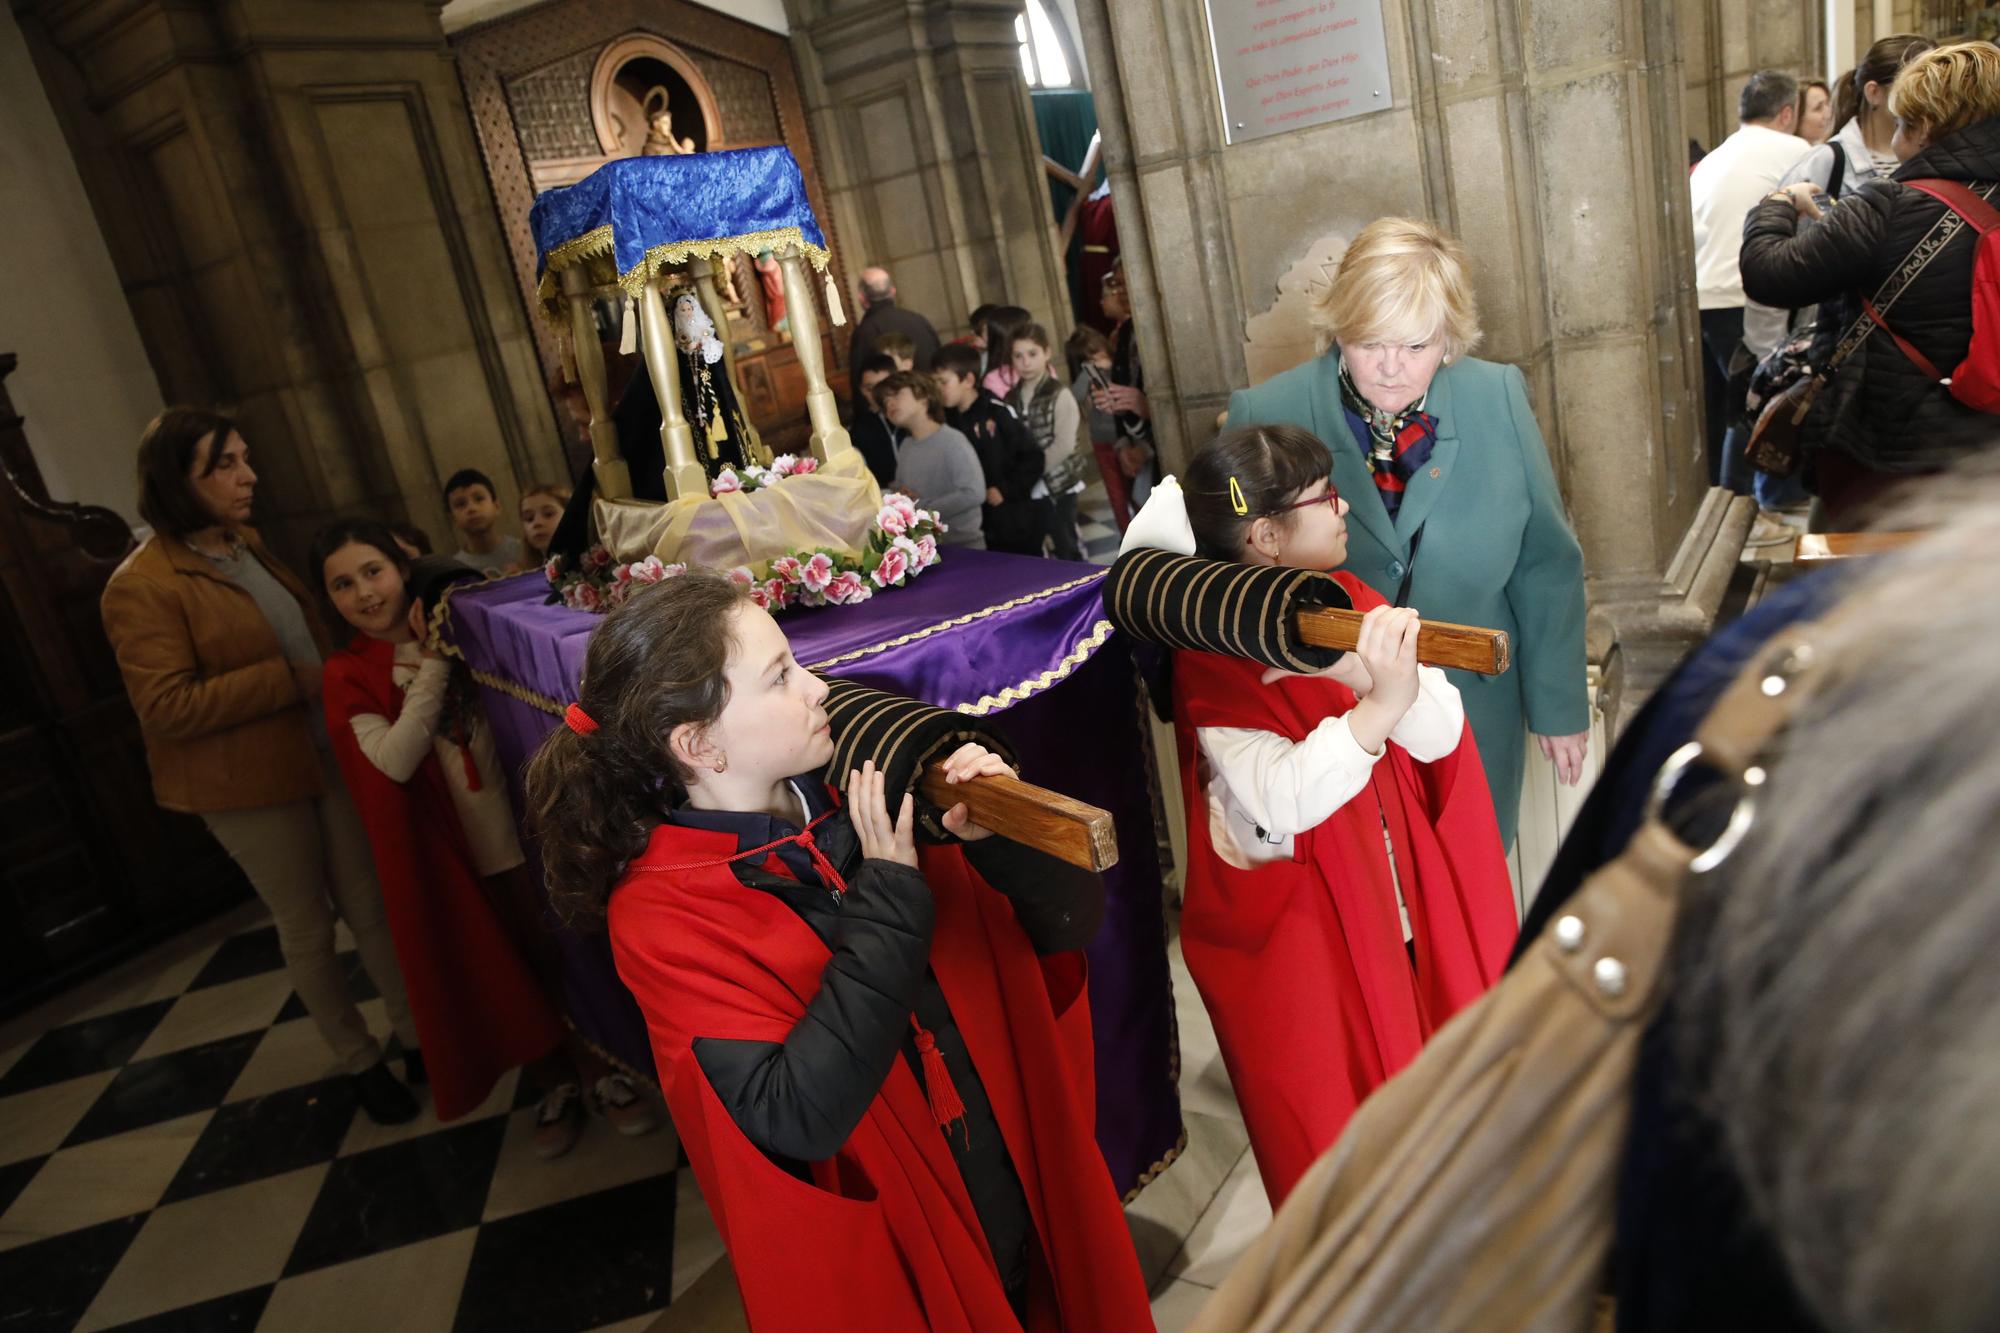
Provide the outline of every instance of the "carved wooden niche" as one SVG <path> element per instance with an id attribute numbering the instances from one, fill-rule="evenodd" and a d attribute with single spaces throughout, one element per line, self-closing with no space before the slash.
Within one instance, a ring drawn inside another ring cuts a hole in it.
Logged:
<path id="1" fill-rule="evenodd" d="M 590 103 L 593 126 L 606 158 L 662 153 L 702 152 L 724 146 L 724 134 L 716 99 L 705 76 L 686 54 L 657 36 L 637 32 L 612 42 L 598 56 L 591 79 Z"/>

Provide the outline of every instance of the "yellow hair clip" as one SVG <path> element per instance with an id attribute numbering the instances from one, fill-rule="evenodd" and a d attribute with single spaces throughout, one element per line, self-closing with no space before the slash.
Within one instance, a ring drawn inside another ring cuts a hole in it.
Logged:
<path id="1" fill-rule="evenodd" d="M 1249 508 L 1242 489 L 1237 479 L 1232 475 L 1229 480 L 1229 494 L 1234 513 L 1239 516 L 1247 516 Z"/>

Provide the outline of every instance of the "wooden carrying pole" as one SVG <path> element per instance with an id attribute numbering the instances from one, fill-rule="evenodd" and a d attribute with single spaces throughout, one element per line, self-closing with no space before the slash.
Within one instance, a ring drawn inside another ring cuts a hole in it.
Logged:
<path id="1" fill-rule="evenodd" d="M 1417 659 L 1424 665 L 1465 670 L 1484 675 L 1499 675 L 1508 670 L 1511 661 L 1510 638 L 1505 631 L 1427 620 L 1420 622 L 1417 646 Z M 1297 612 L 1296 625 L 1299 639 L 1308 645 L 1352 651 L 1357 645 L 1363 613 L 1348 608 L 1311 608 Z"/>
<path id="2" fill-rule="evenodd" d="M 984 775 L 958 784 L 946 783 L 944 762 L 927 764 L 919 786 L 919 795 L 943 811 L 963 802 L 972 821 L 1005 837 L 1092 872 L 1103 872 L 1119 861 L 1112 815 L 1104 810 L 1010 776 Z"/>

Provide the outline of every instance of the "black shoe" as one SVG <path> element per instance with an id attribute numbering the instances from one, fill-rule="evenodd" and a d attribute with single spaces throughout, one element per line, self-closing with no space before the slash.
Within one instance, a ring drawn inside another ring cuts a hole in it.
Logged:
<path id="1" fill-rule="evenodd" d="M 419 1111 L 418 1103 L 406 1087 L 391 1074 L 385 1061 L 379 1061 L 364 1073 L 348 1076 L 348 1081 L 365 1113 L 377 1124 L 390 1125 L 405 1123 L 415 1118 Z"/>
<path id="2" fill-rule="evenodd" d="M 426 1085 L 428 1081 L 426 1068 L 420 1050 L 412 1049 L 403 1054 L 404 1077 L 406 1082 L 413 1087 Z"/>

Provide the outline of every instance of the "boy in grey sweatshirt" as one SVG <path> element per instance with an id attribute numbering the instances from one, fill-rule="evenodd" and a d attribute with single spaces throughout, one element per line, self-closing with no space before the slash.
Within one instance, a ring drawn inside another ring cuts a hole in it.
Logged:
<path id="1" fill-rule="evenodd" d="M 899 372 L 880 383 L 876 396 L 890 422 L 908 434 L 898 447 L 895 487 L 911 494 L 923 507 L 936 510 L 947 527 L 940 539 L 941 545 L 983 548 L 982 505 L 986 498 L 986 479 L 977 452 L 961 432 L 943 424 L 944 408 L 933 379 L 920 372 Z"/>

